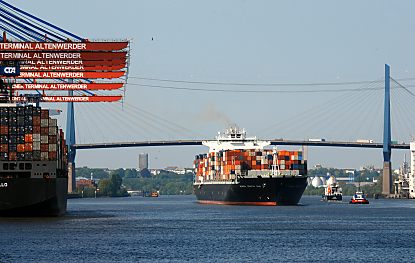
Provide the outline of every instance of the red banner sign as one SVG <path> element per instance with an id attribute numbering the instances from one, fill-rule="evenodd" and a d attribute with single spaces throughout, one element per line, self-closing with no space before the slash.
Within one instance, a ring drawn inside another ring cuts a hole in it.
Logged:
<path id="1" fill-rule="evenodd" d="M 85 52 L 0 52 L 0 60 L 84 60 L 95 61 L 108 60 L 106 61 L 126 59 L 127 52 L 93 52 L 87 51 Z"/>
<path id="2" fill-rule="evenodd" d="M 82 66 L 86 67 L 103 66 L 113 66 L 122 65 L 124 69 L 125 66 L 126 68 L 126 60 L 124 59 L 115 59 L 113 60 L 94 61 L 72 60 L 33 60 L 21 61 L 20 64 L 22 66 Z"/>
<path id="3" fill-rule="evenodd" d="M 121 94 L 120 96 L 43 96 L 42 98 L 42 102 L 113 102 L 118 101 L 122 99 L 122 98 Z"/>
<path id="4" fill-rule="evenodd" d="M 129 42 L 13 42 L 8 42 L 4 43 L 0 43 L 0 51 L 27 51 L 31 50 L 48 51 L 118 51 L 127 48 Z"/>
<path id="5" fill-rule="evenodd" d="M 42 96 L 42 102 L 60 103 L 61 102 L 113 102 L 118 101 L 122 99 L 122 95 L 117 95 L 115 96 Z M 27 101 L 27 98 L 23 96 L 18 96 L 20 97 L 13 97 L 13 101 L 16 102 L 20 102 Z"/>
<path id="6" fill-rule="evenodd" d="M 114 90 L 122 88 L 124 84 L 122 83 L 32 83 L 18 83 L 12 85 L 12 89 L 17 90 Z"/>
<path id="7" fill-rule="evenodd" d="M 109 71 L 120 70 L 126 67 L 124 66 L 126 65 L 118 64 L 120 65 L 106 66 L 97 65 L 95 66 L 85 66 L 81 65 L 69 66 L 51 66 L 53 65 L 45 66 L 21 66 L 20 69 L 21 72 L 43 71 Z"/>
<path id="8" fill-rule="evenodd" d="M 84 72 L 63 72 L 50 71 L 46 72 L 20 72 L 20 75 L 16 78 L 39 79 L 95 79 L 108 79 L 119 78 L 125 75 L 125 71 L 119 71 L 97 72 L 90 72 L 92 71 Z"/>

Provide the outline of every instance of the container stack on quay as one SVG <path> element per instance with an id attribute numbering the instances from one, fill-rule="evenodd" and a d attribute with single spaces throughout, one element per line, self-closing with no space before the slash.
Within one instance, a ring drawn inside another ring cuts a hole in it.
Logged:
<path id="1" fill-rule="evenodd" d="M 250 150 L 225 150 L 217 152 L 211 152 L 207 154 L 201 154 L 196 156 L 194 163 L 195 172 L 197 181 L 205 181 L 230 180 L 235 179 L 236 176 L 244 176 L 248 175 L 248 172 L 262 171 L 262 175 L 268 170 L 270 175 L 273 169 L 279 171 L 279 175 L 294 176 L 304 174 L 306 174 L 307 164 L 303 158 L 302 151 L 291 151 L 281 150 L 275 153 L 274 150 L 270 150 L 266 149 L 262 150 L 248 149 Z M 275 156 L 277 159 L 275 163 L 274 162 Z"/>
<path id="2" fill-rule="evenodd" d="M 65 162 L 66 158 L 58 158 L 66 154 L 67 150 L 62 129 L 58 129 L 57 120 L 49 117 L 49 110 L 44 109 L 31 105 L 24 106 L 0 106 L 0 161 L 54 161 L 61 160 Z M 65 164 L 63 163 L 58 166 L 62 168 Z"/>

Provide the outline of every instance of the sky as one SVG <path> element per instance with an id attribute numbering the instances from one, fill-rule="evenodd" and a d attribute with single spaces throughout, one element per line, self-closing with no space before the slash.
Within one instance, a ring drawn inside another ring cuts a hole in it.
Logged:
<path id="1" fill-rule="evenodd" d="M 248 134 L 263 139 L 281 138 L 294 139 L 323 138 L 330 140 L 344 140 L 371 139 L 381 142 L 383 129 L 383 94 L 381 89 L 385 63 L 390 64 L 392 77 L 411 89 L 415 75 L 414 45 L 415 35 L 414 1 L 387 1 L 375 0 L 361 1 L 305 0 L 283 1 L 216 0 L 206 1 L 195 0 L 165 1 L 110 0 L 66 1 L 41 0 L 33 1 L 16 0 L 9 3 L 78 35 L 93 40 L 112 40 L 127 39 L 131 41 L 129 76 L 123 104 L 76 104 L 77 143 L 183 139 L 213 139 L 217 132 L 234 123 L 246 129 Z M 77 166 L 101 167 L 138 167 L 138 153 L 148 152 L 151 169 L 169 166 L 191 167 L 195 154 L 207 152 L 207 147 L 173 147 L 90 150 L 78 150 L 76 162 Z M 310 148 L 308 152 L 309 168 L 319 163 L 326 167 L 357 168 L 368 165 L 382 166 L 382 150 L 331 148 Z M 392 138 L 407 143 L 415 133 L 415 123 L 412 116 L 414 98 L 401 90 L 394 90 L 392 97 Z M 376 80 L 380 82 L 355 85 L 299 86 L 217 85 L 153 81 L 142 78 L 230 83 L 289 83 L 322 83 L 368 81 Z M 259 92 L 215 92 L 169 89 L 176 88 L 235 90 Z M 393 151 L 392 158 L 395 169 L 402 162 L 405 151 Z M 368 89 L 360 92 L 338 91 L 351 88 Z M 59 118 L 60 126 L 65 127 L 64 114 Z M 334 92 L 302 92 L 322 89 Z M 296 93 L 282 93 L 277 90 L 299 91 Z M 66 112 L 65 105 L 53 105 L 61 108 Z"/>

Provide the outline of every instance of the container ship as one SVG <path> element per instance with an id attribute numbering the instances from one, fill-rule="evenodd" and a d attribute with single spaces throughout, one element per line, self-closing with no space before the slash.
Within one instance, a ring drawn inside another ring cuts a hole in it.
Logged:
<path id="1" fill-rule="evenodd" d="M 219 134 L 214 141 L 204 141 L 202 145 L 209 146 L 209 153 L 197 155 L 194 162 L 195 178 L 193 186 L 195 194 L 199 203 L 210 204 L 255 205 L 273 206 L 278 205 L 297 205 L 307 185 L 307 162 L 303 157 L 303 151 L 291 151 L 272 149 L 268 149 L 272 143 L 268 141 L 261 141 L 253 137 L 246 137 L 246 131 L 238 128 L 230 128 Z"/>
<path id="2" fill-rule="evenodd" d="M 0 216 L 58 216 L 66 213 L 68 179 L 67 174 L 67 150 L 63 132 L 57 125 L 57 120 L 49 116 L 49 110 L 41 108 L 35 105 L 11 103 L 0 103 Z"/>

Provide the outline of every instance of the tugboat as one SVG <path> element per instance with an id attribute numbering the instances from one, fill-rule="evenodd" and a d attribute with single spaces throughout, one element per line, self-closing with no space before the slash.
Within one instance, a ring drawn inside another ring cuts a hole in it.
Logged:
<path id="1" fill-rule="evenodd" d="M 350 202 L 348 203 L 353 204 L 369 204 L 369 202 L 366 198 L 366 197 L 362 191 L 358 190 L 352 198 Z"/>
<path id="2" fill-rule="evenodd" d="M 342 201 L 342 190 L 337 183 L 336 178 L 333 176 L 331 176 L 327 181 L 327 185 L 325 189 L 325 193 L 322 196 L 323 200 L 328 201 Z"/>

